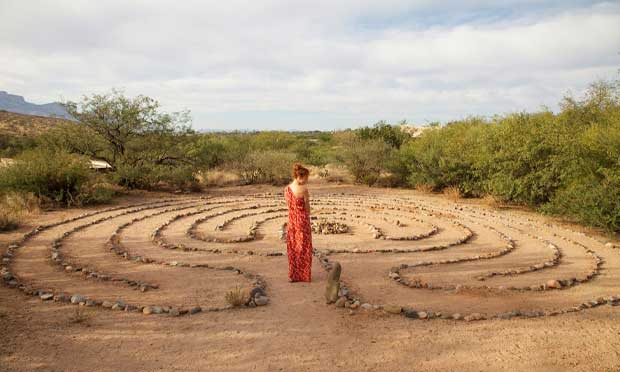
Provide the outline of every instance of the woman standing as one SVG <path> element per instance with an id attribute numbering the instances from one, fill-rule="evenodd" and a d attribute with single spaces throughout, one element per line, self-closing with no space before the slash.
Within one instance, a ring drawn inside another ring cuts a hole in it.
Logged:
<path id="1" fill-rule="evenodd" d="M 307 186 L 309 170 L 297 162 L 293 167 L 292 173 L 293 181 L 285 188 L 284 193 L 288 206 L 289 213 L 286 234 L 288 262 L 288 278 L 289 282 L 295 282 L 300 281 L 307 282 L 311 282 L 312 250 L 312 243 L 310 217 L 310 211 L 309 194 Z"/>

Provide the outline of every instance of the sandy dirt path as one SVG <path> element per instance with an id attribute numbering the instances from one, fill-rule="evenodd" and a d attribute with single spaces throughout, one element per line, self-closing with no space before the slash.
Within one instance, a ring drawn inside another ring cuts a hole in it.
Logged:
<path id="1" fill-rule="evenodd" d="M 224 294 L 237 284 L 251 289 L 254 280 L 232 271 L 209 269 L 230 266 L 261 275 L 270 304 L 251 308 L 235 308 L 184 316 L 154 315 L 46 301 L 0 285 L 0 371 L 107 371 L 128 370 L 151 371 L 385 371 L 620 371 L 620 306 L 612 306 L 609 297 L 620 294 L 620 249 L 605 246 L 606 237 L 526 211 L 492 209 L 475 201 L 452 202 L 441 197 L 408 191 L 321 184 L 312 187 L 314 216 L 347 224 L 351 229 L 345 234 L 314 234 L 314 246 L 328 262 L 339 261 L 343 266 L 343 280 L 354 297 L 369 307 L 352 310 L 326 304 L 323 297 L 326 275 L 318 257 L 313 260 L 313 283 L 287 283 L 286 255 L 270 256 L 266 253 L 286 253 L 278 232 L 286 218 L 271 209 L 284 207 L 280 188 L 265 186 L 212 189 L 204 195 L 182 197 L 152 193 L 118 199 L 117 206 L 48 212 L 21 231 L 0 235 L 1 249 L 35 226 L 59 221 L 88 212 L 95 214 L 45 229 L 21 244 L 7 266 L 21 283 L 55 293 L 79 293 L 85 297 L 145 305 L 163 305 L 179 309 L 225 307 Z M 469 321 L 450 319 L 413 319 L 384 311 L 383 305 L 402 305 L 409 313 L 443 315 L 480 313 L 489 320 Z M 64 258 L 76 266 L 126 281 L 100 280 L 62 267 L 50 259 L 54 242 L 59 241 Z M 393 280 L 391 269 L 405 263 L 412 265 L 422 262 L 446 262 L 399 269 L 400 278 L 425 282 L 436 288 L 413 288 Z M 553 259 L 552 243 L 562 254 L 553 265 L 518 273 L 493 275 L 481 281 L 478 276 L 530 267 Z M 140 260 L 127 259 L 109 250 L 110 238 L 116 235 L 123 252 Z M 521 289 L 545 283 L 550 280 L 563 281 L 561 288 Z M 158 229 L 160 240 L 196 251 L 165 248 L 152 237 Z M 127 281 L 154 284 L 156 288 L 141 291 Z M 494 317 L 513 311 L 520 313 L 507 320 Z M 509 238 L 515 246 L 504 253 Z M 255 236 L 247 238 L 252 226 L 256 226 Z M 563 282 L 572 278 L 584 279 L 575 283 Z M 76 309 L 83 311 L 76 322 Z"/>

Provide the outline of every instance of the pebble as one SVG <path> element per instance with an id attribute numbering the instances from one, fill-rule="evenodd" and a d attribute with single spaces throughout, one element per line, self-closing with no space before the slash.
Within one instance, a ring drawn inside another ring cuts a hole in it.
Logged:
<path id="1" fill-rule="evenodd" d="M 41 295 L 40 296 L 41 300 L 45 301 L 52 300 L 54 296 L 52 293 L 46 293 Z"/>
<path id="2" fill-rule="evenodd" d="M 428 313 L 423 311 L 419 311 L 421 312 L 418 312 L 418 317 L 421 319 L 427 319 L 428 317 Z"/>
<path id="3" fill-rule="evenodd" d="M 202 311 L 202 308 L 198 306 L 196 307 L 194 307 L 189 310 L 189 313 L 192 314 L 196 314 Z"/>
<path id="4" fill-rule="evenodd" d="M 457 320 L 461 320 L 463 318 L 461 314 L 459 313 L 455 313 L 452 315 L 452 319 Z"/>
<path id="5" fill-rule="evenodd" d="M 149 306 L 145 306 L 142 311 L 144 315 L 149 315 L 153 313 L 153 308 Z"/>
<path id="6" fill-rule="evenodd" d="M 562 288 L 562 287 L 561 283 L 557 280 L 551 279 L 553 280 L 548 280 L 546 283 L 547 288 L 552 288 L 557 289 Z"/>
<path id="7" fill-rule="evenodd" d="M 254 301 L 257 306 L 263 306 L 268 304 L 269 302 L 269 298 L 265 296 L 257 296 L 259 297 L 255 297 Z"/>
<path id="8" fill-rule="evenodd" d="M 85 302 L 86 298 L 84 296 L 80 295 L 73 295 L 70 300 L 72 304 L 78 304 L 82 302 Z"/>
<path id="9" fill-rule="evenodd" d="M 254 287 L 250 292 L 250 296 L 251 298 L 255 298 L 261 296 L 266 296 L 266 295 L 265 291 L 262 288 L 258 287 Z"/>
<path id="10" fill-rule="evenodd" d="M 176 308 L 171 308 L 168 313 L 171 316 L 180 316 L 180 311 Z"/>
<path id="11" fill-rule="evenodd" d="M 400 306 L 389 304 L 384 306 L 383 305 L 383 310 L 389 313 L 396 314 L 400 314 L 402 311 L 402 307 Z"/>
<path id="12" fill-rule="evenodd" d="M 113 307 L 114 305 L 114 303 L 110 301 L 103 301 L 102 306 L 103 308 L 107 308 L 109 309 Z"/>
<path id="13" fill-rule="evenodd" d="M 345 307 L 346 299 L 345 297 L 339 297 L 339 299 L 335 302 L 335 306 L 340 308 Z"/>
<path id="14" fill-rule="evenodd" d="M 414 310 L 410 309 L 405 309 L 404 312 L 405 317 L 413 319 L 417 319 L 419 316 L 418 317 L 418 312 Z"/>
<path id="15" fill-rule="evenodd" d="M 464 317 L 464 320 L 469 322 L 470 321 L 475 321 L 484 319 L 484 317 L 482 314 L 478 313 L 473 313 L 469 315 Z"/>
<path id="16" fill-rule="evenodd" d="M 371 310 L 373 309 L 373 305 L 368 303 L 364 303 L 361 305 L 361 309 L 367 310 Z"/>

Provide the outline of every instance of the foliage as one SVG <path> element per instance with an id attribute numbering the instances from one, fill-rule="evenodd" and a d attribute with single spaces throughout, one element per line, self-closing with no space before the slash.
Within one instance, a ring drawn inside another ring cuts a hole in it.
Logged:
<path id="1" fill-rule="evenodd" d="M 342 159 L 351 173 L 355 182 L 362 183 L 370 186 L 376 183 L 390 158 L 391 158 L 393 149 L 381 139 L 360 139 L 355 137 L 349 139 L 345 145 L 342 152 Z"/>
<path id="2" fill-rule="evenodd" d="M 39 208 L 39 201 L 34 195 L 27 193 L 18 193 L 9 191 L 0 195 L 0 231 L 8 231 L 17 228 L 25 215 L 38 212 Z"/>
<path id="3" fill-rule="evenodd" d="M 257 151 L 249 154 L 246 158 L 242 159 L 233 166 L 238 171 L 241 178 L 247 184 L 261 183 L 280 184 L 284 184 L 290 180 L 290 176 L 291 164 L 295 163 L 295 158 L 294 154 L 280 151 Z"/>
<path id="4" fill-rule="evenodd" d="M 52 153 L 43 149 L 29 151 L 16 158 L 16 164 L 0 169 L 0 189 L 21 192 L 32 193 L 38 197 L 47 199 L 62 205 L 71 205 L 79 203 L 79 196 L 83 186 L 89 181 L 91 175 L 88 160 L 82 156 L 61 152 Z"/>

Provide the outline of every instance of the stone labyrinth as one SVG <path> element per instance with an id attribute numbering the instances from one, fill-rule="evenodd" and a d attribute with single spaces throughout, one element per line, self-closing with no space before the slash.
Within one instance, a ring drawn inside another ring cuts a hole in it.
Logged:
<path id="1" fill-rule="evenodd" d="M 318 193 L 312 198 L 315 259 L 327 271 L 335 260 L 342 265 L 340 298 L 333 307 L 345 307 L 357 311 L 385 311 L 410 318 L 472 320 L 499 318 L 550 316 L 582 311 L 602 305 L 620 305 L 620 251 L 611 243 L 605 244 L 589 236 L 554 225 L 538 223 L 528 217 L 411 195 L 385 196 L 376 194 Z M 204 312 L 230 310 L 224 299 L 226 293 L 237 286 L 252 290 L 253 300 L 246 306 L 266 305 L 269 298 L 287 299 L 270 293 L 270 281 L 286 281 L 286 248 L 283 237 L 288 210 L 280 193 L 196 198 L 180 197 L 92 211 L 73 218 L 38 227 L 10 246 L 3 259 L 1 271 L 4 282 L 44 301 L 62 302 L 149 314 L 188 315 Z"/>

